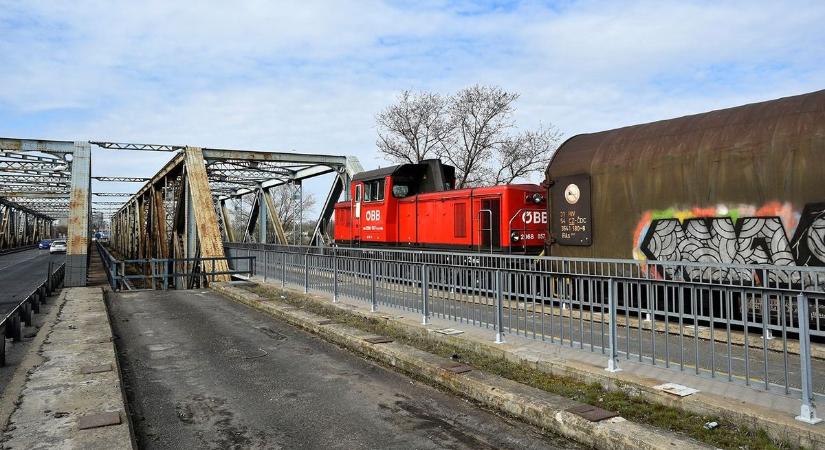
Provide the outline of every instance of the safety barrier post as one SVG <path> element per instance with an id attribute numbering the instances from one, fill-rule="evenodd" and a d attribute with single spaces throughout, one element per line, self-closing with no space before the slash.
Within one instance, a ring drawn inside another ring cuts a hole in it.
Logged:
<path id="1" fill-rule="evenodd" d="M 338 266 L 337 249 L 333 248 L 333 267 L 334 265 L 333 274 L 333 303 L 336 303 L 338 300 L 338 288 L 339 290 L 338 281 Z"/>
<path id="2" fill-rule="evenodd" d="M 422 291 L 422 304 L 423 302 L 422 311 L 422 325 L 429 325 L 430 322 L 429 317 L 429 286 L 428 288 L 429 280 L 429 268 L 427 264 L 422 264 L 421 269 Z"/>
<path id="3" fill-rule="evenodd" d="M 309 283 L 308 258 L 308 254 L 304 254 L 304 294 L 308 293 Z"/>
<path id="4" fill-rule="evenodd" d="M 617 372 L 622 370 L 618 367 L 617 322 L 616 311 L 617 307 L 616 288 L 614 280 L 612 278 L 608 280 L 609 323 L 608 321 L 609 334 L 608 338 L 609 342 L 609 356 L 607 368 L 605 369 L 609 372 Z"/>
<path id="5" fill-rule="evenodd" d="M 19 314 L 22 314 L 22 322 L 27 326 L 32 326 L 33 321 L 33 317 L 31 305 L 31 296 L 19 307 Z"/>
<path id="6" fill-rule="evenodd" d="M 371 312 L 377 312 L 377 303 L 376 288 L 376 284 L 375 261 L 371 259 L 369 265 L 370 269 L 371 283 Z"/>
<path id="7" fill-rule="evenodd" d="M 495 296 L 496 308 L 495 325 L 496 333 L 495 344 L 501 344 L 505 342 L 503 338 L 504 334 L 502 330 L 503 322 L 503 296 L 502 275 L 500 270 L 496 270 L 495 275 Z"/>
<path id="8" fill-rule="evenodd" d="M 286 252 L 285 252 L 283 253 L 282 254 L 282 287 L 286 287 Z"/>
<path id="9" fill-rule="evenodd" d="M 46 296 L 50 296 L 53 288 L 52 285 L 52 264 L 53 264 L 50 260 L 48 263 L 46 282 Z"/>
<path id="10" fill-rule="evenodd" d="M 266 250 L 263 251 L 264 255 L 264 262 L 263 279 L 266 284 L 267 281 L 268 261 L 268 253 L 270 253 Z"/>
<path id="11" fill-rule="evenodd" d="M 809 326 L 810 321 L 807 296 L 804 293 L 800 293 L 797 298 L 798 303 L 799 337 L 799 346 L 802 398 L 802 403 L 800 411 L 800 415 L 795 419 L 810 424 L 816 424 L 823 420 L 817 417 L 814 399 L 812 393 L 812 374 L 810 348 L 810 341 Z"/>

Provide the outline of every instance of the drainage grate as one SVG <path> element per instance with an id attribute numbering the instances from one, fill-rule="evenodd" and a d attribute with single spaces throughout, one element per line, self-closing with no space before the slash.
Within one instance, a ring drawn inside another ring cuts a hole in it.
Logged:
<path id="1" fill-rule="evenodd" d="M 93 374 L 98 373 L 109 372 L 113 370 L 111 364 L 102 364 L 104 365 L 99 365 L 85 366 L 81 368 L 81 374 Z"/>
<path id="2" fill-rule="evenodd" d="M 618 416 L 618 413 L 610 411 L 590 405 L 581 405 L 567 409 L 566 411 L 587 419 L 588 421 L 595 422 Z"/>
<path id="3" fill-rule="evenodd" d="M 87 415 L 80 417 L 77 422 L 79 430 L 82 430 L 121 424 L 121 416 L 119 412 L 115 411 L 116 412 L 109 412 Z"/>
<path id="4" fill-rule="evenodd" d="M 441 368 L 453 373 L 458 374 L 465 373 L 473 370 L 471 366 L 465 364 L 459 363 L 447 363 L 440 366 Z"/>

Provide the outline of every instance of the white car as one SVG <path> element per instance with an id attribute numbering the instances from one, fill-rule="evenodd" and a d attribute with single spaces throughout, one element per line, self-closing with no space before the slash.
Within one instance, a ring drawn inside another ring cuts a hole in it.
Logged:
<path id="1" fill-rule="evenodd" d="M 65 253 L 67 250 L 67 244 L 65 240 L 56 240 L 51 243 L 49 250 L 50 254 L 59 253 Z"/>

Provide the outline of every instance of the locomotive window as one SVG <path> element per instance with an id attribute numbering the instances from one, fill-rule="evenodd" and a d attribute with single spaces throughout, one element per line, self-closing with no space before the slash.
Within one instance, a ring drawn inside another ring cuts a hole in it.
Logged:
<path id="1" fill-rule="evenodd" d="M 365 183 L 366 190 L 365 191 L 365 201 L 382 201 L 384 198 L 384 190 L 385 182 L 382 178 L 382 180 L 376 180 Z"/>
<path id="2" fill-rule="evenodd" d="M 409 191 L 410 191 L 409 187 L 405 185 L 394 185 L 392 189 L 392 193 L 393 197 L 398 198 L 403 198 L 409 195 Z"/>
<path id="3" fill-rule="evenodd" d="M 361 200 L 361 193 L 362 187 L 361 185 L 357 185 L 356 188 L 355 198 L 355 202 L 360 202 Z"/>

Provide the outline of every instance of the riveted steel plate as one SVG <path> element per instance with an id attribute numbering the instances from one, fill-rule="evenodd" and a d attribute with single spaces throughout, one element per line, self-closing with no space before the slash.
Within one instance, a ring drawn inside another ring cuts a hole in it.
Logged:
<path id="1" fill-rule="evenodd" d="M 473 370 L 471 366 L 465 364 L 459 363 L 448 363 L 440 366 L 442 368 L 450 372 L 457 374 L 465 373 Z"/>
<path id="2" fill-rule="evenodd" d="M 79 418 L 77 423 L 80 430 L 121 424 L 121 414 L 117 411 L 109 412 L 86 415 Z"/>
<path id="3" fill-rule="evenodd" d="M 374 344 L 386 343 L 393 342 L 393 339 L 385 336 L 376 336 L 378 337 L 365 338 L 364 341 Z"/>
<path id="4" fill-rule="evenodd" d="M 568 409 L 565 411 L 575 414 L 592 422 L 596 422 L 618 416 L 618 413 L 610 411 L 591 405 L 581 405 Z"/>
<path id="5" fill-rule="evenodd" d="M 99 365 L 85 366 L 81 368 L 81 374 L 93 374 L 98 373 L 109 372 L 113 370 L 111 364 L 102 364 L 104 365 Z"/>

